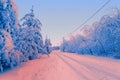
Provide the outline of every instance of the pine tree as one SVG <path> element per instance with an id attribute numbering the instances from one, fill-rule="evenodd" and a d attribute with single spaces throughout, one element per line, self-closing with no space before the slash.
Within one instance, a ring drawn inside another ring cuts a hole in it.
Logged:
<path id="1" fill-rule="evenodd" d="M 46 36 L 45 43 L 45 50 L 47 54 L 50 54 L 52 50 L 51 49 L 51 44 L 52 46 L 50 39 L 49 40 Z"/>
<path id="2" fill-rule="evenodd" d="M 17 45 L 19 48 L 20 52 L 22 52 L 25 57 L 25 61 L 30 60 L 37 58 L 38 53 L 42 53 L 43 51 L 43 41 L 42 36 L 40 30 L 41 32 L 41 21 L 40 23 L 39 19 L 35 18 L 33 7 L 32 6 L 31 12 L 25 15 L 21 20 L 21 25 L 19 35 L 18 41 L 17 39 L 18 43 Z"/>
<path id="3" fill-rule="evenodd" d="M 16 47 L 14 46 L 15 38 L 17 34 L 17 24 L 16 26 L 17 22 L 16 11 L 13 7 L 16 7 L 14 6 L 13 5 L 14 2 L 10 0 L 0 0 L 0 67 L 1 71 L 5 70 L 6 69 L 14 66 L 18 64 L 20 62 L 18 62 L 17 53 L 16 54 L 14 48 Z"/>

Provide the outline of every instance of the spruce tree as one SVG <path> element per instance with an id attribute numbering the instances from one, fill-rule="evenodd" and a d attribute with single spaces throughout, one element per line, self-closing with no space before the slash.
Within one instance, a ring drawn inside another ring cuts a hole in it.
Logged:
<path id="1" fill-rule="evenodd" d="M 17 33 L 17 23 L 16 10 L 13 8 L 16 6 L 12 5 L 15 3 L 13 1 L 9 0 L 0 0 L 0 70 L 2 71 L 11 67 L 16 66 L 19 62 L 18 57 L 20 56 L 16 53 L 15 52 L 14 48 L 15 50 L 14 42 L 16 42 L 15 40 Z"/>
<path id="2" fill-rule="evenodd" d="M 35 18 L 33 7 L 32 6 L 31 12 L 25 15 L 21 20 L 20 30 L 18 42 L 19 42 L 17 46 L 18 46 L 20 51 L 22 52 L 26 59 L 25 61 L 28 60 L 36 59 L 38 54 L 38 53 L 42 53 L 43 51 L 43 40 L 40 30 L 41 32 L 41 21 L 40 23 L 39 19 Z"/>

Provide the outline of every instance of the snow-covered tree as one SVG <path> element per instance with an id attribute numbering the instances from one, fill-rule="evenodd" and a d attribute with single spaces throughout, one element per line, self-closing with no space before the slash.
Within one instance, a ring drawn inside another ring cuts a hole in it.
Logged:
<path id="1" fill-rule="evenodd" d="M 46 36 L 45 43 L 45 47 L 44 45 L 46 54 L 50 54 L 52 50 L 51 44 L 52 46 L 50 39 L 49 40 Z"/>
<path id="2" fill-rule="evenodd" d="M 68 46 L 68 42 L 64 37 L 63 39 L 63 43 L 61 45 L 61 51 L 66 52 L 68 50 L 66 49 Z"/>
<path id="3" fill-rule="evenodd" d="M 20 57 L 18 55 L 16 58 L 17 53 L 14 52 L 16 51 L 15 48 L 14 43 L 16 43 L 15 38 L 16 40 L 17 33 L 17 29 L 18 31 L 17 26 L 17 16 L 16 18 L 17 14 L 17 10 L 16 12 L 15 7 L 16 7 L 14 1 L 10 0 L 0 0 L 0 67 L 1 71 L 2 71 L 6 69 L 14 66 L 18 64 L 19 62 L 18 58 Z"/>
<path id="4" fill-rule="evenodd" d="M 86 26 L 83 27 L 80 32 L 79 35 L 75 36 L 71 39 L 71 38 L 67 41 L 63 40 L 63 42 L 61 48 L 62 46 L 62 51 L 73 52 L 73 53 L 86 54 L 94 55 L 99 56 L 104 56 L 111 57 L 120 58 L 120 34 L 119 36 L 120 32 L 120 10 L 117 10 L 117 14 L 113 15 L 114 16 L 109 16 L 107 15 L 103 16 L 99 22 L 92 23 L 94 24 L 91 26 L 86 27 Z M 67 42 L 67 46 L 66 44 Z"/>
<path id="5" fill-rule="evenodd" d="M 39 19 L 35 18 L 34 12 L 33 8 L 32 8 L 30 13 L 27 14 L 22 18 L 20 23 L 21 23 L 19 32 L 19 36 L 17 40 L 18 41 L 17 46 L 18 47 L 20 52 L 22 52 L 25 57 L 25 61 L 37 58 L 38 53 L 42 53 L 43 51 L 43 46 L 44 48 L 43 43 L 43 41 L 42 36 L 40 30 L 41 32 L 41 21 L 40 23 Z"/>

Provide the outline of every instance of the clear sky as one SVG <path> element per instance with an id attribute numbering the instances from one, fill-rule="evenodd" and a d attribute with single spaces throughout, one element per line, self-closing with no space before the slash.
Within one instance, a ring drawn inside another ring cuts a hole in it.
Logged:
<path id="1" fill-rule="evenodd" d="M 39 19 L 40 19 L 41 23 L 43 24 L 42 29 L 43 38 L 45 38 L 46 34 L 50 38 L 53 44 L 54 45 L 55 45 L 59 44 L 63 37 L 68 37 L 66 36 L 80 25 L 89 17 L 104 4 L 107 0 L 15 0 L 16 4 L 17 3 L 19 11 L 19 18 L 24 17 L 22 16 L 29 12 L 33 4 L 34 5 L 34 9 L 36 17 Z M 111 0 L 111 2 L 102 10 L 93 18 L 87 24 L 89 25 L 94 22 L 99 20 L 103 15 L 111 13 L 112 9 L 113 8 L 118 7 L 116 8 L 120 8 L 120 0 Z"/>

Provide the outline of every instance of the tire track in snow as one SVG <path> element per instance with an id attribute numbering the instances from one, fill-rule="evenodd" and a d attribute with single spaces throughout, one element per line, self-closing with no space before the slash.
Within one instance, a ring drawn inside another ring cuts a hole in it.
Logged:
<path id="1" fill-rule="evenodd" d="M 60 56 L 58 54 L 54 54 L 58 56 L 58 58 L 60 58 L 64 63 L 68 65 L 69 68 L 70 66 L 71 70 L 73 70 L 76 74 L 77 75 L 81 78 L 81 77 L 85 80 L 91 80 L 89 79 L 84 75 L 80 72 L 74 67 L 64 59 Z"/>
<path id="2" fill-rule="evenodd" d="M 87 67 L 83 65 L 79 64 L 72 60 L 65 57 L 65 58 L 67 61 L 67 62 L 71 63 L 74 67 L 75 68 L 84 75 L 87 75 L 85 76 L 89 78 L 89 80 L 94 80 L 99 77 L 98 76 L 98 75 L 93 72 Z M 59 53 L 58 55 L 60 55 Z M 63 55 L 63 57 L 64 57 L 64 56 Z M 104 77 L 104 76 L 103 75 L 103 77 Z"/>
<path id="3" fill-rule="evenodd" d="M 102 72 L 104 76 L 104 74 L 107 75 L 108 75 L 103 77 L 106 80 L 105 77 L 108 78 L 109 77 L 111 78 L 111 77 L 114 77 L 113 79 L 115 80 L 120 80 L 120 78 L 119 75 L 116 75 L 109 71 L 101 70 L 101 68 L 96 67 L 97 65 L 96 66 L 90 65 L 90 64 L 86 64 L 80 61 L 76 60 L 76 59 L 70 57 L 63 54 L 59 54 L 71 60 L 72 60 L 80 65 L 84 65 L 84 67 L 88 68 L 90 71 Z M 100 79 L 100 80 L 103 80 L 103 79 Z M 107 70 L 107 69 L 106 69 Z M 109 76 L 108 76 L 109 75 Z"/>

